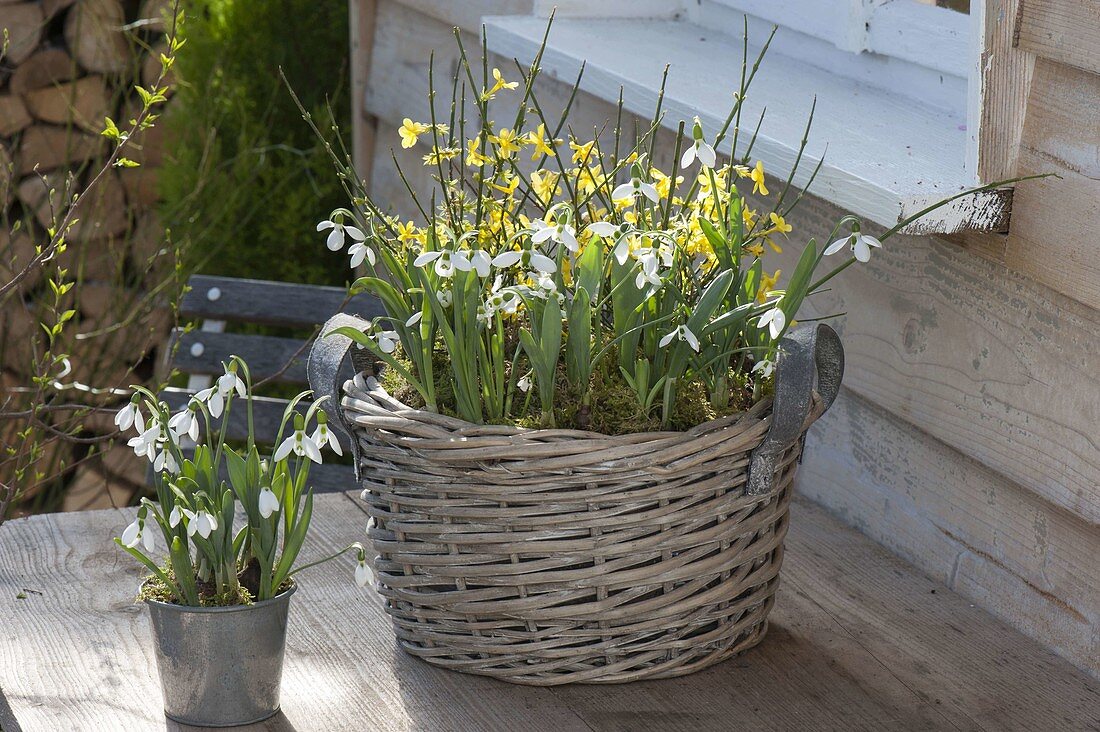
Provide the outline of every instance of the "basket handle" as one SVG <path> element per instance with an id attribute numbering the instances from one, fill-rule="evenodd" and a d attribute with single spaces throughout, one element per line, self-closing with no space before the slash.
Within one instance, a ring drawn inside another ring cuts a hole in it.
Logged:
<path id="1" fill-rule="evenodd" d="M 827 324 L 806 324 L 793 329 L 784 336 L 780 343 L 770 428 L 763 441 L 752 453 L 747 478 L 746 495 L 764 495 L 772 490 L 778 460 L 801 436 L 812 405 L 815 375 L 818 393 L 826 411 L 838 395 L 844 368 L 844 352 L 839 335 Z"/>
<path id="2" fill-rule="evenodd" d="M 354 343 L 350 338 L 341 334 L 327 335 L 335 329 L 344 326 L 366 331 L 370 326 L 369 322 L 355 315 L 341 313 L 333 316 L 322 327 L 310 350 L 307 365 L 308 382 L 316 398 L 328 397 L 322 405 L 329 419 L 329 424 L 334 426 L 348 438 L 354 463 L 355 477 L 359 480 L 361 449 L 341 406 L 341 387 L 346 378 L 341 376 L 346 358 Z"/>

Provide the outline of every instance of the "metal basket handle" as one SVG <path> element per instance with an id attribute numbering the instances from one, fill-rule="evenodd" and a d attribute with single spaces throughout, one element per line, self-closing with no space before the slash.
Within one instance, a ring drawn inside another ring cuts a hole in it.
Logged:
<path id="1" fill-rule="evenodd" d="M 307 373 L 310 386 L 316 398 L 328 396 L 322 406 L 328 416 L 329 424 L 347 436 L 351 449 L 356 479 L 360 479 L 360 462 L 361 452 L 359 442 L 356 438 L 341 406 L 342 384 L 353 375 L 351 368 L 344 372 L 347 355 L 355 344 L 351 339 L 341 334 L 327 335 L 339 327 L 346 326 L 365 331 L 370 327 L 370 322 L 356 316 L 342 313 L 333 316 L 323 326 L 311 348 L 307 363 Z"/>
<path id="2" fill-rule="evenodd" d="M 823 324 L 807 324 L 793 329 L 781 340 L 778 361 L 770 428 L 761 445 L 752 452 L 747 478 L 746 491 L 747 495 L 764 495 L 772 490 L 778 460 L 801 436 L 812 405 L 815 377 L 816 373 L 817 390 L 826 411 L 838 396 L 844 368 L 844 352 L 839 336 L 830 326 Z"/>

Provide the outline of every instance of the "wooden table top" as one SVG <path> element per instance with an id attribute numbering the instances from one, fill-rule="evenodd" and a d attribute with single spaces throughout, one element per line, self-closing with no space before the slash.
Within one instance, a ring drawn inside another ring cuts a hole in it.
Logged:
<path id="1" fill-rule="evenodd" d="M 351 556 L 306 571 L 292 603 L 280 715 L 249 730 L 553 730 L 763 730 L 844 729 L 1059 730 L 1100 729 L 1100 683 L 808 503 L 795 502 L 785 563 L 769 633 L 760 646 L 737 658 L 686 678 L 614 686 L 522 687 L 434 668 L 399 651 L 378 596 L 353 584 Z M 2 731 L 179 729 L 163 717 L 147 612 L 133 601 L 142 569 L 110 541 L 132 519 L 133 509 L 35 516 L 7 522 L 0 530 L 0 724 Z M 312 536 L 301 559 L 317 558 L 364 536 L 365 514 L 354 494 L 332 494 L 317 497 Z"/>

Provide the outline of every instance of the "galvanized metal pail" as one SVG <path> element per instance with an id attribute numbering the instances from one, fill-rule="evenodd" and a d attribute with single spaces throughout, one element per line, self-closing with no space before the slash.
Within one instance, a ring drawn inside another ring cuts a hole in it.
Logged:
<path id="1" fill-rule="evenodd" d="M 147 600 L 156 644 L 156 658 L 162 684 L 165 716 L 180 723 L 209 727 L 237 726 L 260 721 L 278 713 L 289 601 L 297 586 L 292 587 L 274 598 L 249 605 L 222 607 L 192 607 Z"/>

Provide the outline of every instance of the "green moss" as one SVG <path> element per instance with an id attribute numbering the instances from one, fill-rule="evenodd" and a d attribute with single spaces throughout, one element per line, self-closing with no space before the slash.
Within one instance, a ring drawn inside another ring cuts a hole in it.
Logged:
<path id="1" fill-rule="evenodd" d="M 658 409 L 646 415 L 641 408 L 634 392 L 618 373 L 605 366 L 594 373 L 590 386 L 587 406 L 568 382 L 563 365 L 558 370 L 555 401 L 555 425 L 560 428 L 582 429 L 612 435 L 662 430 Z M 698 379 L 680 385 L 672 411 L 669 429 L 682 431 L 716 418 L 743 411 L 753 404 L 753 383 L 730 369 L 730 404 L 724 409 L 714 409 L 705 385 Z M 445 353 L 437 348 L 433 357 L 433 371 L 437 375 L 436 394 L 440 412 L 457 418 L 450 367 Z M 529 394 L 516 392 L 512 418 L 500 421 L 505 424 L 534 429 L 543 427 L 536 386 Z M 392 369 L 383 369 L 379 377 L 381 385 L 398 400 L 417 409 L 426 408 L 421 394 Z M 759 397 L 770 394 L 770 380 L 755 385 Z M 398 351 L 395 355 L 406 368 L 412 369 L 412 364 Z M 617 358 L 608 357 L 600 365 L 617 363 Z"/>
<path id="2" fill-rule="evenodd" d="M 255 602 L 253 593 L 243 583 L 239 585 L 236 591 L 227 591 L 220 594 L 213 593 L 211 586 L 200 583 L 199 590 L 200 607 L 227 607 L 243 605 L 250 605 Z M 154 601 L 172 604 L 176 604 L 176 597 L 172 588 L 165 584 L 158 576 L 150 575 L 145 580 L 141 586 L 137 597 L 138 601 Z M 293 584 L 293 580 L 287 579 L 280 587 L 276 595 L 289 590 Z M 169 578 L 174 581 L 175 575 L 170 565 L 165 565 L 162 569 Z"/>

